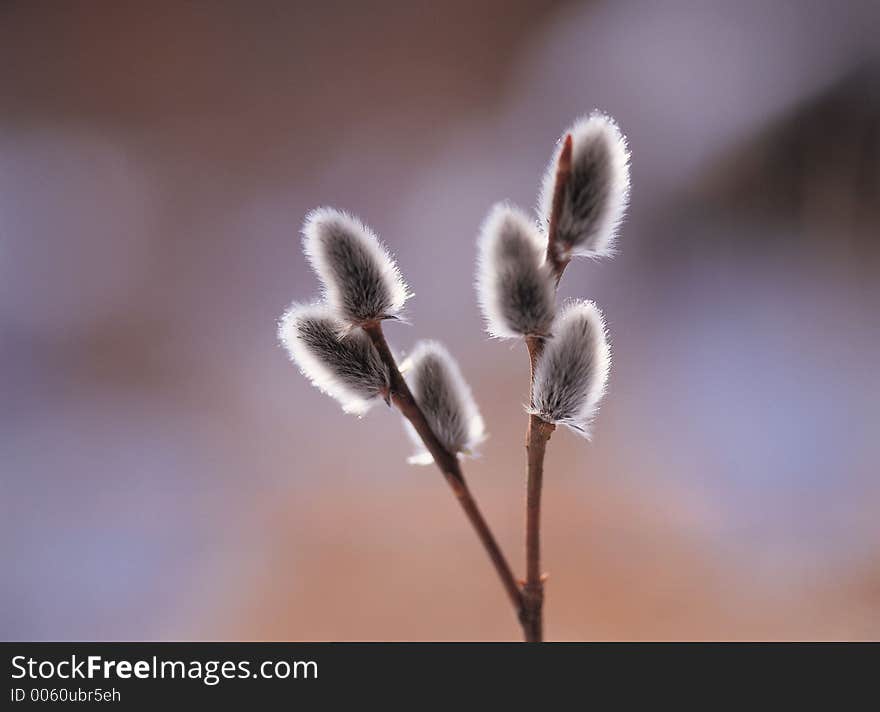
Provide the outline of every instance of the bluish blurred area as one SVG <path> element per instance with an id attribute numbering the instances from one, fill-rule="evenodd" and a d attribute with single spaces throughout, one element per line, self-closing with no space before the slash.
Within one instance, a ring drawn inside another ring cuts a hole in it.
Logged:
<path id="1" fill-rule="evenodd" d="M 296 372 L 276 343 L 275 322 L 290 301 L 312 299 L 319 289 L 299 250 L 298 229 L 308 209 L 330 204 L 356 213 L 383 235 L 414 292 L 406 325 L 389 325 L 388 336 L 402 354 L 423 336 L 442 340 L 457 355 L 492 435 L 466 474 L 516 569 L 521 571 L 527 359 L 523 348 L 485 338 L 473 287 L 476 229 L 493 202 L 506 199 L 531 208 L 556 138 L 576 117 L 598 107 L 617 118 L 632 147 L 633 197 L 614 261 L 574 263 L 564 277 L 562 294 L 596 299 L 606 313 L 615 354 L 610 389 L 590 444 L 560 430 L 550 443 L 546 481 L 547 636 L 552 639 L 875 639 L 880 637 L 880 105 L 880 3 L 864 1 L 545 2 L 452 0 L 444 3 L 6 2 L 0 5 L 0 600 L 2 639 L 515 639 L 519 633 L 491 570 L 436 471 L 404 464 L 410 449 L 396 415 L 378 407 L 361 420 L 345 415 Z"/>

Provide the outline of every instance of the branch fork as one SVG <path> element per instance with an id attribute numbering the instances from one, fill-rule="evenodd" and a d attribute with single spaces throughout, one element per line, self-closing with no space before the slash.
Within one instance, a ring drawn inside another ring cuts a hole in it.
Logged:
<path id="1" fill-rule="evenodd" d="M 383 321 L 398 319 L 411 293 L 390 253 L 370 228 L 348 213 L 325 207 L 310 212 L 303 227 L 303 249 L 322 286 L 322 302 L 292 305 L 279 321 L 279 338 L 303 374 L 322 391 L 339 401 L 347 413 L 363 414 L 379 400 L 397 408 L 408 422 L 407 431 L 420 450 L 410 462 L 435 461 L 486 551 L 523 628 L 526 641 L 542 642 L 546 574 L 541 572 L 540 547 L 541 500 L 546 447 L 558 424 L 585 435 L 604 393 L 611 354 L 602 313 L 594 303 L 576 299 L 557 310 L 558 285 L 571 258 L 580 255 L 596 257 L 613 253 L 614 233 L 625 211 L 629 188 L 628 153 L 625 140 L 613 120 L 598 113 L 578 120 L 566 133 L 544 178 L 540 200 L 546 231 L 521 210 L 506 203 L 496 203 L 482 225 L 478 242 L 477 291 L 489 335 L 499 338 L 525 338 L 530 364 L 530 402 L 527 433 L 526 578 L 518 582 L 467 486 L 458 455 L 472 452 L 485 436 L 483 419 L 459 366 L 442 344 L 422 339 L 407 357 L 405 380 L 383 333 Z"/>

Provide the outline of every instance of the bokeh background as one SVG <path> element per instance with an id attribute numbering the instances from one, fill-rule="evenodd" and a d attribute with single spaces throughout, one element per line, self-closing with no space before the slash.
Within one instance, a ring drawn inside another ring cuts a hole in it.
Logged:
<path id="1" fill-rule="evenodd" d="M 410 449 L 396 414 L 378 407 L 362 420 L 347 416 L 300 377 L 276 343 L 275 321 L 290 301 L 312 299 L 318 288 L 300 253 L 298 231 L 307 209 L 328 203 L 357 213 L 385 238 L 416 294 L 408 310 L 412 324 L 387 327 L 400 353 L 424 336 L 442 340 L 458 355 L 492 433 L 479 459 L 466 463 L 468 479 L 514 566 L 522 573 L 526 355 L 522 346 L 486 340 L 472 290 L 476 229 L 492 202 L 506 198 L 530 208 L 556 137 L 576 117 L 597 107 L 617 117 L 634 154 L 632 204 L 614 261 L 575 263 L 565 275 L 562 293 L 596 299 L 607 313 L 616 359 L 592 444 L 560 430 L 550 444 L 545 495 L 546 634 L 553 639 L 880 639 L 880 32 L 880 4 L 874 1 L 470 2 L 5 2 L 0 5 L 0 634 L 5 639 L 186 639 L 381 640 L 518 639 L 518 627 L 484 554 L 436 470 L 405 465 Z"/>

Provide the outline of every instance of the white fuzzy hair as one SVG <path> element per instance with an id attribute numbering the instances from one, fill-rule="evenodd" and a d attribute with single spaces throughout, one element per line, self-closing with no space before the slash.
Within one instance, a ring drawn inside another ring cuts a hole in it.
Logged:
<path id="1" fill-rule="evenodd" d="M 557 316 L 553 326 L 553 336 L 546 341 L 536 367 L 530 412 L 548 422 L 567 426 L 585 437 L 589 437 L 589 427 L 606 389 L 611 357 L 603 315 L 593 301 L 577 300 L 566 304 Z"/>
<path id="2" fill-rule="evenodd" d="M 469 387 L 464 378 L 456 361 L 440 343 L 426 340 L 418 342 L 401 367 L 411 391 L 433 432 L 450 452 L 470 455 L 485 438 L 484 423 Z M 421 439 L 409 423 L 405 421 L 407 432 L 420 451 L 408 459 L 411 464 L 430 464 L 434 460 L 425 449 Z"/>
<path id="3" fill-rule="evenodd" d="M 626 140 L 615 121 L 602 113 L 595 112 L 574 123 L 563 135 L 546 170 L 539 199 L 538 210 L 545 226 L 549 225 L 556 179 L 557 165 L 566 134 L 571 134 L 573 142 L 572 165 L 562 210 L 557 225 L 557 248 L 562 256 L 582 256 L 599 257 L 613 255 L 616 232 L 622 220 L 628 203 L 630 190 L 629 161 L 630 155 Z"/>
<path id="4" fill-rule="evenodd" d="M 335 317 L 333 310 L 323 304 L 294 304 L 282 315 L 278 325 L 278 337 L 291 359 L 311 382 L 323 392 L 339 401 L 346 412 L 362 415 L 377 402 L 377 396 L 387 396 L 389 389 L 388 372 L 368 335 L 360 328 L 349 326 Z"/>
<path id="5" fill-rule="evenodd" d="M 410 294 L 395 262 L 373 231 L 356 218 L 342 211 L 326 207 L 313 210 L 307 215 L 302 232 L 304 253 L 323 285 L 325 300 L 339 318 L 352 324 L 361 325 L 370 321 L 392 317 L 399 314 Z"/>
<path id="6" fill-rule="evenodd" d="M 547 240 L 532 219 L 519 209 L 504 203 L 497 203 L 491 210 L 481 226 L 478 247 L 476 282 L 478 301 L 484 317 L 487 332 L 495 338 L 512 338 L 524 335 L 546 335 L 555 315 L 555 280 L 550 266 L 546 261 Z"/>

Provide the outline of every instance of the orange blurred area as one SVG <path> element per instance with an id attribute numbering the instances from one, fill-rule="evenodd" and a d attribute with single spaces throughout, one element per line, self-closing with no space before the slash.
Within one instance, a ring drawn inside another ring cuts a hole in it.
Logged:
<path id="1" fill-rule="evenodd" d="M 359 215 L 384 238 L 414 293 L 404 323 L 386 326 L 391 345 L 403 356 L 419 338 L 438 338 L 457 356 L 491 435 L 464 473 L 517 573 L 524 574 L 524 442 L 528 363 L 524 347 L 485 337 L 473 287 L 477 229 L 493 202 L 506 199 L 531 209 L 556 137 L 577 117 L 598 107 L 616 117 L 632 148 L 632 199 L 614 260 L 576 262 L 565 272 L 562 295 L 595 299 L 607 316 L 614 356 L 609 390 L 590 443 L 559 429 L 549 444 L 544 501 L 544 566 L 548 573 L 545 634 L 551 640 L 831 640 L 880 638 L 880 320 L 880 83 L 877 2 L 562 2 L 441 3 L 155 2 L 5 2 L 0 5 L 0 487 L 0 636 L 5 639 L 517 640 L 520 629 L 490 565 L 442 478 L 433 468 L 406 465 L 410 449 L 397 414 L 379 406 L 361 420 L 345 414 L 299 375 L 275 340 L 276 321 L 289 303 L 317 297 L 318 286 L 300 251 L 298 232 L 308 209 L 329 204 Z"/>

